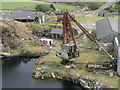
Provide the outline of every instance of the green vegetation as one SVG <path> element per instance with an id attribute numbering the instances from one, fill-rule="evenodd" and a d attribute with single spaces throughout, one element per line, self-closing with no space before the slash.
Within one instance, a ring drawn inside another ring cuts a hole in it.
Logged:
<path id="1" fill-rule="evenodd" d="M 57 66 L 61 63 L 61 59 L 57 57 L 57 56 L 52 53 L 50 53 L 44 58 L 40 59 L 38 67 L 47 67 L 51 69 L 51 70 L 58 71 L 66 71 L 64 72 L 68 71 L 73 74 L 77 74 L 75 73 L 82 75 L 86 77 L 91 77 L 99 81 L 103 84 L 103 87 L 108 88 L 112 87 L 117 88 L 118 86 L 118 79 L 115 77 L 109 78 L 111 77 L 109 77 L 105 74 L 95 74 L 87 71 L 86 67 L 86 63 L 85 65 L 84 63 L 92 62 L 90 63 L 95 62 L 101 62 L 108 61 L 108 59 L 107 55 L 103 54 L 102 52 L 96 51 L 96 50 L 92 48 L 96 46 L 92 43 L 92 42 L 88 40 L 86 41 L 82 40 L 80 41 L 80 39 L 83 34 L 79 36 L 77 36 L 75 37 L 77 42 L 80 42 L 80 45 L 78 45 L 78 46 L 81 52 L 80 55 L 80 57 L 72 60 L 75 60 L 73 61 L 79 63 L 83 63 L 82 67 L 82 69 L 71 69 L 61 68 Z M 84 24 L 90 23 L 95 24 L 96 21 L 103 18 L 105 17 L 102 17 L 95 15 L 90 14 L 85 16 L 80 14 L 77 14 L 76 16 L 76 20 L 81 23 Z M 57 51 L 60 51 L 60 46 L 62 42 L 59 40 L 54 40 L 55 44 L 56 42 L 56 47 L 55 47 Z M 40 64 L 43 62 L 53 62 L 56 64 L 52 65 L 44 65 Z M 117 19 L 117 16 L 110 16 L 111 18 L 116 19 Z M 57 19 L 49 18 L 53 20 L 50 21 L 54 20 L 52 21 L 55 22 L 53 21 Z M 74 25 L 76 24 L 71 23 Z M 79 67 L 82 65 L 77 66 Z M 95 35 L 95 33 L 92 34 Z M 48 23 L 50 22 L 45 22 Z M 95 29 L 94 30 L 95 32 Z"/>
<path id="2" fill-rule="evenodd" d="M 81 9 L 85 7 L 89 7 L 89 9 L 94 10 L 98 9 L 98 8 L 104 4 L 104 2 L 71 2 L 73 3 L 69 2 L 62 2 L 62 4 L 66 4 L 78 7 Z"/>
<path id="3" fill-rule="evenodd" d="M 25 46 L 21 49 L 24 50 L 26 50 L 30 52 L 37 52 L 35 53 L 43 52 L 47 52 L 48 50 L 43 46 L 30 45 L 29 46 Z"/>
<path id="4" fill-rule="evenodd" d="M 67 75 L 68 72 L 73 74 L 77 74 L 81 75 L 85 77 L 89 77 L 93 78 L 97 80 L 101 83 L 102 83 L 103 87 L 106 88 L 111 88 L 111 86 L 115 88 L 118 88 L 118 81 L 117 77 L 111 77 L 113 78 L 106 76 L 108 75 L 102 74 L 98 74 L 100 75 L 92 73 L 87 71 L 86 67 L 87 66 L 83 64 L 77 67 L 81 67 L 82 65 L 82 69 L 77 69 L 79 68 L 74 69 L 70 69 L 58 67 L 59 63 L 60 65 L 61 59 L 56 56 L 52 53 L 49 54 L 49 55 L 44 58 L 40 59 L 38 67 L 46 67 L 53 71 L 57 71 L 62 72 L 60 71 L 64 72 L 64 75 Z M 43 64 L 40 64 L 44 62 L 52 62 L 56 63 L 52 65 L 41 65 Z M 80 60 L 80 58 L 78 59 L 73 61 L 77 62 L 79 59 L 80 63 L 85 62 L 84 58 L 83 60 Z M 91 59 L 87 56 L 84 56 L 88 59 Z M 96 54 L 95 53 L 91 54 L 92 56 L 91 57 L 94 55 L 92 54 Z M 81 53 L 80 57 L 83 55 Z"/>
<path id="5" fill-rule="evenodd" d="M 54 11 L 54 9 L 47 5 L 39 4 L 38 6 L 37 4 L 35 8 L 37 12 L 38 11 L 45 13 L 48 12 L 50 12 Z"/>
<path id="6" fill-rule="evenodd" d="M 3 0 L 0 2 L 41 2 L 41 1 L 29 0 Z M 44 2 L 43 1 L 43 3 L 44 3 Z"/>
<path id="7" fill-rule="evenodd" d="M 75 74 L 77 73 L 81 75 L 86 76 L 92 77 L 98 80 L 102 83 L 103 83 L 103 86 L 106 87 L 110 88 L 110 86 L 117 87 L 118 87 L 118 81 L 116 77 L 111 78 L 104 74 L 99 74 L 99 75 L 88 72 L 86 68 L 86 65 L 82 65 L 82 69 L 66 69 L 58 67 L 56 66 L 61 63 L 61 59 L 56 56 L 55 54 L 51 53 L 49 55 L 44 58 L 41 59 L 39 63 L 39 67 L 41 67 L 45 66 L 51 68 L 53 70 L 67 70 Z M 74 61 L 79 63 L 96 62 L 100 62 L 108 61 L 108 60 L 107 56 L 93 49 L 94 46 L 95 48 L 95 45 L 89 41 L 90 40 L 84 41 L 80 40 L 80 39 L 83 34 L 79 36 L 76 36 L 76 41 L 81 43 L 78 46 L 81 52 L 80 55 L 80 57 L 76 59 L 74 59 Z M 44 52 L 48 51 L 47 49 L 42 46 L 38 46 L 34 43 L 30 43 L 30 40 L 27 40 L 30 38 L 25 38 L 27 37 L 23 34 L 16 32 L 18 36 L 17 39 L 21 40 L 22 37 L 23 38 L 26 40 L 21 41 L 22 45 L 22 47 L 18 50 L 19 49 L 14 49 L 10 50 L 4 49 L 4 51 L 10 51 L 10 52 L 15 50 L 17 52 L 28 51 L 25 55 L 32 53 L 30 52 L 35 52 L 39 53 L 40 52 Z M 61 22 L 56 22 L 56 17 L 48 17 L 49 20 L 44 23 L 41 24 L 41 25 L 37 23 L 23 23 L 12 20 L 10 21 L 13 22 L 17 25 L 19 25 L 26 30 L 29 30 L 31 32 L 35 30 L 39 31 L 40 30 L 44 29 L 48 29 L 50 28 L 50 24 L 52 23 L 56 25 L 61 25 Z M 76 20 L 81 23 L 84 24 L 90 23 L 95 24 L 96 21 L 103 18 L 99 16 L 90 14 L 85 16 L 86 15 L 77 14 L 76 16 Z M 45 61 L 50 61 L 55 62 L 55 65 L 50 66 L 46 65 L 41 65 L 40 63 Z M 60 51 L 61 40 L 54 40 L 54 42 L 56 46 L 56 50 Z M 118 17 L 116 16 L 109 16 L 115 19 Z M 63 5 L 65 6 L 60 7 L 59 5 L 59 9 L 60 8 L 66 7 L 67 9 L 67 6 Z M 15 29 L 10 29 L 10 31 L 14 30 Z M 74 8 L 70 9 L 68 10 L 74 10 L 72 9 Z M 56 3 L 54 6 L 56 7 Z M 5 29 L 4 32 L 6 32 Z M 74 26 L 73 22 L 72 23 Z M 14 32 L 13 34 L 15 34 Z"/>
<path id="8" fill-rule="evenodd" d="M 67 10 L 73 10 L 78 9 L 74 6 L 68 5 L 59 4 L 55 4 L 44 2 L 42 2 L 38 1 L 34 2 L 30 1 L 32 2 L 2 2 L 2 7 L 0 8 L 4 9 L 9 8 L 13 8 L 24 7 L 19 9 L 22 10 L 37 10 L 35 9 L 36 5 L 40 4 L 41 5 L 42 3 L 42 7 L 44 5 L 47 7 L 51 7 L 49 6 L 53 5 L 52 7 L 52 9 L 54 5 L 54 10 L 55 9 L 62 10 L 66 9 Z M 32 7 L 25 7 L 28 6 L 32 6 L 30 5 L 35 5 Z M 48 5 L 47 6 L 47 4 L 48 4 Z"/>
<path id="9" fill-rule="evenodd" d="M 81 23 L 83 24 L 88 23 L 94 23 L 94 25 L 96 21 L 103 18 L 105 17 L 99 17 L 101 16 L 91 14 L 87 15 L 83 15 L 85 14 L 81 15 L 79 14 L 75 17 L 77 17 L 76 20 Z"/>
<path id="10" fill-rule="evenodd" d="M 112 12 L 120 12 L 120 1 L 118 2 L 113 2 L 109 5 L 110 6 L 105 9 L 105 10 L 111 13 Z"/>
<path id="11" fill-rule="evenodd" d="M 54 7 L 59 10 L 69 10 L 70 11 L 79 9 L 76 7 L 71 5 L 61 4 L 54 4 Z"/>
<path id="12" fill-rule="evenodd" d="M 53 4 L 50 4 L 50 8 L 52 8 L 53 10 L 57 10 L 56 9 Z"/>
<path id="13" fill-rule="evenodd" d="M 41 4 L 49 4 L 45 2 L 2 2 L 2 9 L 11 8 L 16 8 L 21 7 L 34 5 Z M 32 7 L 27 7 L 30 8 Z M 29 10 L 30 10 L 30 9 L 29 8 Z"/>
<path id="14" fill-rule="evenodd" d="M 82 24 L 85 24 L 90 23 L 95 24 L 96 21 L 104 18 L 104 17 L 93 14 L 83 15 L 85 14 L 77 14 L 76 16 L 76 20 Z M 116 20 L 118 20 L 118 16 L 116 15 L 109 15 L 111 16 L 107 16 Z"/>
<path id="15" fill-rule="evenodd" d="M 91 2 L 87 3 L 89 8 L 89 9 L 94 10 L 98 9 L 101 5 L 102 6 L 103 3 L 99 2 Z"/>

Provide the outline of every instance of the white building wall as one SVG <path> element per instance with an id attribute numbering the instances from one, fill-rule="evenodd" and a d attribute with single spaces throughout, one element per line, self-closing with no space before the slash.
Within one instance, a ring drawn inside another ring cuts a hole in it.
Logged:
<path id="1" fill-rule="evenodd" d="M 43 14 L 42 18 L 42 22 L 45 22 L 45 15 Z"/>
<path id="2" fill-rule="evenodd" d="M 51 39 L 42 38 L 41 40 L 40 38 L 41 41 L 47 45 L 52 45 L 53 44 L 53 40 Z"/>
<path id="3" fill-rule="evenodd" d="M 42 21 L 41 18 L 38 18 L 38 21 L 41 25 Z"/>
<path id="4" fill-rule="evenodd" d="M 120 57 L 116 60 L 118 60 L 117 65 L 117 72 L 119 76 L 120 74 Z"/>
<path id="5" fill-rule="evenodd" d="M 120 74 L 120 45 L 118 48 L 118 59 L 117 59 L 118 61 L 117 66 L 117 71 L 119 76 Z"/>
<path id="6" fill-rule="evenodd" d="M 2 41 L 0 39 L 0 52 L 2 52 Z"/>

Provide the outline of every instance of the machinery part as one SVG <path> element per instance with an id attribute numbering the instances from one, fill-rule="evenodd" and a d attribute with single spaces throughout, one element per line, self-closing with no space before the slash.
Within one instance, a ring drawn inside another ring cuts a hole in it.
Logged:
<path id="1" fill-rule="evenodd" d="M 32 40 L 40 45 L 43 45 L 44 46 L 49 50 L 53 52 L 59 57 L 65 60 L 68 60 L 74 58 L 79 57 L 79 50 L 77 48 L 73 33 L 72 28 L 70 22 L 68 18 L 71 18 L 76 24 L 83 32 L 90 40 L 96 44 L 99 48 L 100 49 L 106 54 L 111 58 L 109 59 L 114 59 L 99 43 L 84 27 L 71 16 L 68 12 L 69 11 L 65 11 L 64 13 L 63 22 L 63 44 L 61 45 L 62 51 L 62 53 L 60 53 L 54 49 L 55 48 L 49 46 L 45 44 L 41 41 L 40 41 L 38 37 L 35 36 L 31 33 L 23 29 L 17 25 L 10 22 L 4 19 L 0 19 L 0 21 L 1 21 L 6 24 L 14 28 L 14 29 L 23 33 L 32 39 Z M 71 40 L 73 41 L 71 45 Z"/>
<path id="2" fill-rule="evenodd" d="M 72 17 L 71 16 L 68 12 L 67 10 L 66 12 L 67 16 L 69 16 L 76 24 L 83 32 L 89 39 L 97 45 L 100 50 L 101 50 L 106 54 L 108 54 L 106 55 L 110 57 L 110 59 L 115 59 L 112 57 L 113 56 L 109 54 L 100 44 L 96 39 L 96 38 L 93 37 L 83 26 Z"/>
<path id="3" fill-rule="evenodd" d="M 79 50 L 77 48 L 76 42 L 74 38 L 74 35 L 71 24 L 70 23 L 70 19 L 67 14 L 67 12 L 64 12 L 63 17 L 63 42 L 61 46 L 61 59 L 62 57 L 64 63 L 64 60 L 67 62 L 71 59 L 79 57 Z"/>
<path id="4" fill-rule="evenodd" d="M 87 66 L 88 71 L 91 72 L 93 72 L 96 71 L 94 72 L 99 71 L 104 70 L 102 71 L 108 70 L 112 70 L 116 71 L 116 62 L 114 61 L 108 61 L 110 62 L 105 62 L 93 63 L 89 63 Z"/>

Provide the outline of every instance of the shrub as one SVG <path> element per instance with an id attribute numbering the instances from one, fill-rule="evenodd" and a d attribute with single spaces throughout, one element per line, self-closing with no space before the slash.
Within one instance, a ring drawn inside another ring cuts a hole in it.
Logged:
<path id="1" fill-rule="evenodd" d="M 36 11 L 39 11 L 45 13 L 49 11 L 52 11 L 50 12 L 54 11 L 54 9 L 49 7 L 49 6 L 41 4 L 40 4 L 35 7 Z"/>
<path id="2" fill-rule="evenodd" d="M 56 9 L 52 3 L 50 6 L 50 8 L 52 8 L 53 10 L 57 10 Z"/>
<path id="3" fill-rule="evenodd" d="M 97 2 L 92 2 L 88 3 L 89 7 L 91 10 L 95 10 L 99 8 L 101 5 L 101 3 L 97 3 L 99 2 L 95 3 Z"/>

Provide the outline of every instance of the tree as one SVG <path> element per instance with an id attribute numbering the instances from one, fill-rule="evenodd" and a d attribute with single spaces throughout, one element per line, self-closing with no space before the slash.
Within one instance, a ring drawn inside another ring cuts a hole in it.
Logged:
<path id="1" fill-rule="evenodd" d="M 53 10 L 57 10 L 56 9 L 52 3 L 50 6 L 50 8 L 52 8 Z"/>
<path id="2" fill-rule="evenodd" d="M 35 7 L 36 11 L 45 12 L 43 13 L 50 11 L 48 12 L 53 11 L 53 9 L 46 5 L 40 4 Z"/>
<path id="3" fill-rule="evenodd" d="M 95 2 L 91 2 L 87 4 L 90 6 L 88 7 L 92 10 L 95 10 L 99 8 L 101 5 L 101 3 Z"/>
<path id="4" fill-rule="evenodd" d="M 116 3 L 115 7 L 118 11 L 120 14 L 120 1 Z"/>
<path id="5" fill-rule="evenodd" d="M 35 9 L 37 10 L 35 11 L 42 11 L 42 6 L 40 5 L 36 5 Z"/>
<path id="6" fill-rule="evenodd" d="M 105 10 L 111 13 L 112 12 L 120 12 L 120 1 L 118 2 L 116 2 L 114 6 L 107 7 Z"/>

